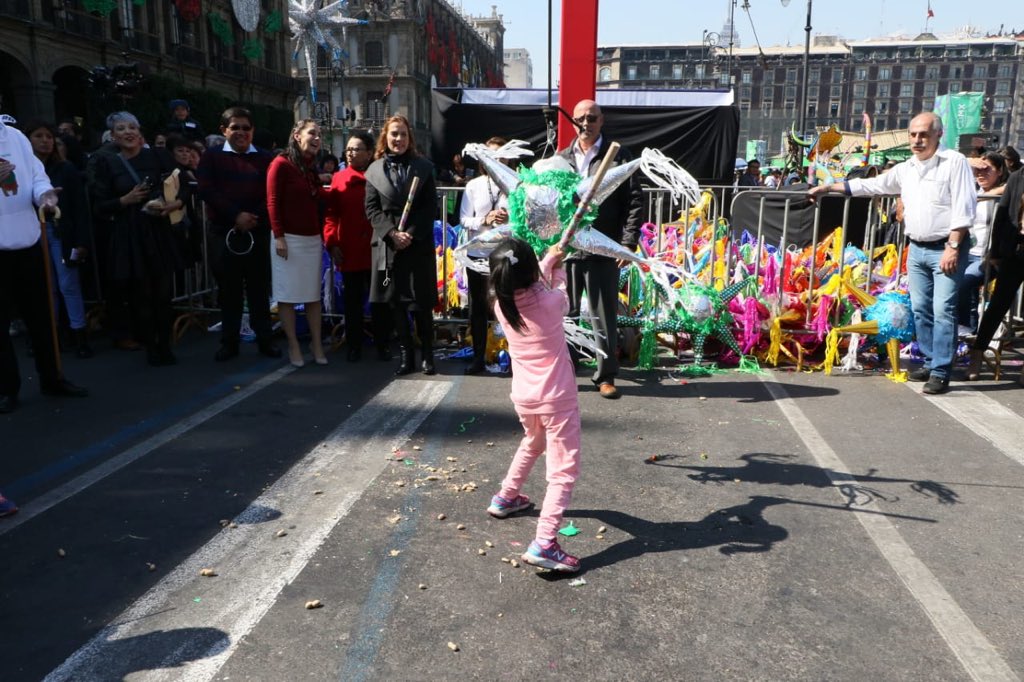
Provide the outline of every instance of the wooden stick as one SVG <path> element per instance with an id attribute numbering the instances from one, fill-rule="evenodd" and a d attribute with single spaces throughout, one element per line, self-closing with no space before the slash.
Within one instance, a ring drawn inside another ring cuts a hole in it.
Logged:
<path id="1" fill-rule="evenodd" d="M 397 228 L 398 232 L 404 232 L 415 196 L 419 188 L 420 180 L 420 176 L 414 176 L 410 184 L 408 196 Z"/>
<path id="2" fill-rule="evenodd" d="M 604 176 L 614 160 L 620 148 L 620 144 L 613 141 L 609 146 L 608 150 L 592 180 L 591 185 L 579 204 L 559 243 L 559 247 L 563 249 L 568 245 L 586 213 L 589 209 L 594 195 Z"/>
<path id="3" fill-rule="evenodd" d="M 56 368 L 59 376 L 63 377 L 62 364 L 57 332 L 52 283 L 52 271 L 47 232 L 47 219 L 43 207 L 39 207 L 38 214 L 41 230 L 41 243 L 43 254 L 44 268 L 46 281 L 47 297 L 50 325 Z M 54 221 L 60 220 L 60 209 L 56 207 L 53 216 Z"/>

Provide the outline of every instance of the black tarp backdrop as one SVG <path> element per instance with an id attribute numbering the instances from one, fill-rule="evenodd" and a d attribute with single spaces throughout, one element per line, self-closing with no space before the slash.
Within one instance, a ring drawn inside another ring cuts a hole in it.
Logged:
<path id="1" fill-rule="evenodd" d="M 601 106 L 606 119 L 601 133 L 608 139 L 617 141 L 638 156 L 644 147 L 656 148 L 683 167 L 702 184 L 732 184 L 739 128 L 739 109 L 733 106 L 681 107 Z M 482 142 L 495 135 L 528 141 L 539 158 L 547 136 L 542 107 L 521 105 L 465 104 L 460 101 L 461 89 L 434 89 L 432 93 L 432 158 L 439 168 L 450 168 L 452 158 L 467 142 Z"/>
<path id="2" fill-rule="evenodd" d="M 798 196 L 769 189 L 751 189 L 738 192 L 732 204 L 731 226 L 733 234 L 738 238 L 744 230 L 756 237 L 760 208 L 761 197 L 765 197 L 763 217 L 763 235 L 767 243 L 777 246 L 780 242 L 786 215 L 786 200 L 790 201 L 786 244 L 803 248 L 811 244 L 813 235 L 815 205 L 804 196 Z M 844 243 L 859 246 L 863 244 L 870 198 L 851 198 Z M 836 195 L 819 198 L 821 212 L 818 237 L 819 241 L 843 224 L 844 197 Z M 809 186 L 802 183 L 788 186 L 784 189 L 805 193 Z"/>

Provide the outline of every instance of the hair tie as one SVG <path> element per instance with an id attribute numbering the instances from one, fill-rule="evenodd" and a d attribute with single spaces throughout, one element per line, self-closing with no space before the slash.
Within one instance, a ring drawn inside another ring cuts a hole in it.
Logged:
<path id="1" fill-rule="evenodd" d="M 518 264 L 519 260 L 514 254 L 513 250 L 510 249 L 499 256 L 508 259 L 512 265 Z"/>

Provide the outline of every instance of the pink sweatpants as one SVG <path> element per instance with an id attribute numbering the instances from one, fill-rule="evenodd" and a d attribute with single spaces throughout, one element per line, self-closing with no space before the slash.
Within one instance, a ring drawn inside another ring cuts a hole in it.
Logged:
<path id="1" fill-rule="evenodd" d="M 570 501 L 574 485 L 579 472 L 581 429 L 580 414 L 578 408 L 572 410 L 551 414 L 519 414 L 525 433 L 502 484 L 500 495 L 506 499 L 513 499 L 518 495 L 537 459 L 546 452 L 547 458 L 547 487 L 536 532 L 536 539 L 545 543 L 554 539 Z"/>

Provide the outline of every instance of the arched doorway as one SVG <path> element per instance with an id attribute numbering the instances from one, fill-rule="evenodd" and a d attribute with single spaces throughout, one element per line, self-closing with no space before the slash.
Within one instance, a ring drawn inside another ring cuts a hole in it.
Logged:
<path id="1" fill-rule="evenodd" d="M 34 108 L 32 79 L 28 69 L 14 56 L 0 50 L 0 113 L 8 114 L 23 122 L 29 118 L 38 115 Z"/>

